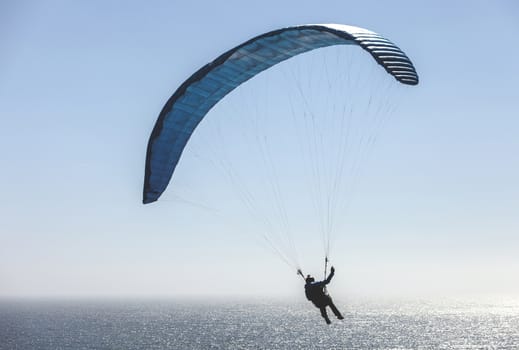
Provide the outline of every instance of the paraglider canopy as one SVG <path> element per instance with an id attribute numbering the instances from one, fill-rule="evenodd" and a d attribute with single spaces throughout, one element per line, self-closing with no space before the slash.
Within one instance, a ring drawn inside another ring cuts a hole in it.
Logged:
<path id="1" fill-rule="evenodd" d="M 396 45 L 378 34 L 363 28 L 338 24 L 315 24 L 283 28 L 260 35 L 226 52 L 196 72 L 179 87 L 163 107 L 149 139 L 147 150 L 143 196 L 143 204 L 155 202 L 165 190 L 173 174 L 185 147 L 196 127 L 212 107 L 238 86 L 263 71 L 285 60 L 305 52 L 324 47 L 339 45 L 357 45 L 368 52 L 375 60 L 381 66 L 400 83 L 408 85 L 418 85 L 418 76 L 411 61 Z"/>

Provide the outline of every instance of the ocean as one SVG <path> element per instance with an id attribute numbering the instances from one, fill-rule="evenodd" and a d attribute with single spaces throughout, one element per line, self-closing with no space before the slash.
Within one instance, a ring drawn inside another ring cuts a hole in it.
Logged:
<path id="1" fill-rule="evenodd" d="M 519 349 L 519 300 L 501 299 L 482 301 L 452 300 L 434 301 L 382 301 L 372 300 L 336 302 L 346 318 L 340 322 L 329 312 L 332 324 L 327 326 L 316 308 L 309 303 L 276 300 L 230 301 L 189 300 L 132 300 L 51 301 L 5 300 L 0 302 L 0 349 L 126 349 L 204 349 L 432 349 Z"/>

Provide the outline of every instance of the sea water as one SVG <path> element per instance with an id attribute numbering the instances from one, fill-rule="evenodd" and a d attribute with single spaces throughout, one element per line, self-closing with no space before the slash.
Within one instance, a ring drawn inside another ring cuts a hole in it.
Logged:
<path id="1" fill-rule="evenodd" d="M 196 300 L 140 301 L 37 301 L 5 300 L 0 303 L 0 349 L 183 349 L 430 349 L 519 349 L 519 302 L 511 298 L 489 301 L 446 300 L 440 301 L 374 301 L 336 302 L 346 318 L 340 321 L 331 316 L 332 324 L 327 326 L 316 308 L 305 302 L 263 300 L 245 301 L 208 301 Z"/>

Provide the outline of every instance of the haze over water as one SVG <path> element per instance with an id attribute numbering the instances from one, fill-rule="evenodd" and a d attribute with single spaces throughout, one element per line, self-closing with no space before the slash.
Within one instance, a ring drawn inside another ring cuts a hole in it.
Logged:
<path id="1" fill-rule="evenodd" d="M 332 318 L 332 326 L 325 325 L 317 310 L 308 303 L 276 300 L 257 300 L 252 302 L 214 301 L 200 301 L 192 300 L 146 301 L 4 301 L 0 304 L 0 349 L 230 349 L 517 349 L 519 345 L 519 299 L 497 299 L 482 301 L 401 301 L 379 300 L 338 302 L 346 317 L 342 322 Z"/>

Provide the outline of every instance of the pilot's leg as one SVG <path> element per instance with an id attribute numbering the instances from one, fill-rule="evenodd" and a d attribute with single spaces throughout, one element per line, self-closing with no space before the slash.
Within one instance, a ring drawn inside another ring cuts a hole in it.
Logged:
<path id="1" fill-rule="evenodd" d="M 321 306 L 323 307 L 320 307 L 321 316 L 325 319 L 326 323 L 329 324 L 331 323 L 330 319 L 328 317 L 326 309 L 326 306 Z"/>
<path id="2" fill-rule="evenodd" d="M 329 305 L 332 311 L 338 319 L 344 319 L 344 318 L 336 307 L 331 299 L 330 300 Z"/>

